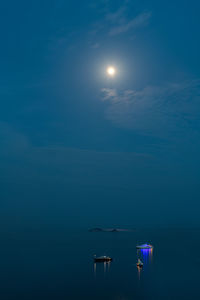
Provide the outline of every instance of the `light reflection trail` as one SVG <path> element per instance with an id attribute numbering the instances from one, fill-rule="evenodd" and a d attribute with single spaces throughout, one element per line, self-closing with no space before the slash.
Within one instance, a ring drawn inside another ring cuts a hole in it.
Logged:
<path id="1" fill-rule="evenodd" d="M 143 259 L 145 263 L 152 263 L 153 257 L 153 248 L 149 249 L 139 249 L 137 253 L 139 257 L 140 255 L 141 259 Z"/>
<path id="2" fill-rule="evenodd" d="M 94 276 L 96 279 L 96 263 L 94 263 Z"/>
<path id="3" fill-rule="evenodd" d="M 106 272 L 106 262 L 104 262 L 104 275 Z"/>
<path id="4" fill-rule="evenodd" d="M 97 271 L 99 273 L 103 271 L 104 277 L 110 270 L 111 264 L 111 262 L 104 262 L 102 263 L 94 263 L 94 265 L 93 270 L 95 279 L 97 275 Z M 103 270 L 102 269 L 103 266 Z"/>
<path id="5" fill-rule="evenodd" d="M 153 248 L 149 249 L 138 249 L 137 252 L 137 257 L 141 259 L 144 264 L 144 268 L 145 268 L 150 264 L 152 264 L 153 258 Z M 141 268 L 137 266 L 138 272 L 138 277 L 140 281 L 141 278 L 141 272 L 143 268 Z"/>
<path id="6" fill-rule="evenodd" d="M 138 279 L 140 280 L 141 273 L 141 269 L 138 265 L 137 267 L 138 271 Z"/>

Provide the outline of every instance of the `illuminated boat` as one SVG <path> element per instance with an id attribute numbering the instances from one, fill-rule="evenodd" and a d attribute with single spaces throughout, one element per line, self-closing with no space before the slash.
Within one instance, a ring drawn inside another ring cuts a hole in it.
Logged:
<path id="1" fill-rule="evenodd" d="M 112 260 L 112 258 L 108 256 L 102 256 L 98 257 L 94 256 L 94 261 L 97 262 L 111 262 Z"/>
<path id="2" fill-rule="evenodd" d="M 151 249 L 154 247 L 151 245 L 147 244 L 143 244 L 141 245 L 137 245 L 136 248 L 139 249 Z"/>
<path id="3" fill-rule="evenodd" d="M 136 265 L 138 266 L 136 267 L 142 268 L 143 267 L 143 263 L 139 258 L 138 261 Z"/>

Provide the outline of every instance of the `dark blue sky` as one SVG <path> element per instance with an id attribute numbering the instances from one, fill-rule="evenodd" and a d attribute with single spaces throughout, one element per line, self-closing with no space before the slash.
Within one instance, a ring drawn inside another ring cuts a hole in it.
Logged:
<path id="1" fill-rule="evenodd" d="M 38 224 L 93 226 L 180 225 L 199 225 L 199 195 L 200 161 L 199 157 L 200 145 L 200 42 L 199 1 L 132 1 L 102 0 L 96 1 L 46 0 L 24 1 L 0 1 L 0 30 L 1 34 L 0 61 L 0 95 L 1 99 L 0 120 L 0 200 L 0 218 L 2 224 L 30 226 Z M 105 72 L 108 65 L 114 65 L 117 70 L 116 77 L 108 79 Z"/>

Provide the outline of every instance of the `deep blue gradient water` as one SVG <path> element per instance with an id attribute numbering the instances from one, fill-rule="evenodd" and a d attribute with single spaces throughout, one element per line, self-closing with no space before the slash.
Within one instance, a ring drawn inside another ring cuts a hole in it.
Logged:
<path id="1" fill-rule="evenodd" d="M 15 299 L 97 299 L 164 299 L 200 299 L 200 230 L 154 229 L 148 230 L 144 229 L 133 232 L 108 233 L 96 232 L 89 232 L 85 230 L 56 230 L 18 231 L 11 233 L 1 233 L 0 262 L 0 300 Z M 114 260 L 109 264 L 93 264 L 93 254 L 100 255 L 110 255 Z M 136 252 L 136 244 L 148 242 L 154 245 L 154 251 Z M 143 259 L 145 265 L 141 271 L 137 270 L 136 263 L 138 255 Z"/>

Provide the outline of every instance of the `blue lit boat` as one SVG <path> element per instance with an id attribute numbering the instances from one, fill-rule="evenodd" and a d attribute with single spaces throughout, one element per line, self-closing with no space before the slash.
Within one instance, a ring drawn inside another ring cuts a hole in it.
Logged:
<path id="1" fill-rule="evenodd" d="M 136 248 L 139 249 L 151 249 L 154 247 L 151 245 L 147 244 L 143 244 L 141 245 L 137 245 Z"/>

